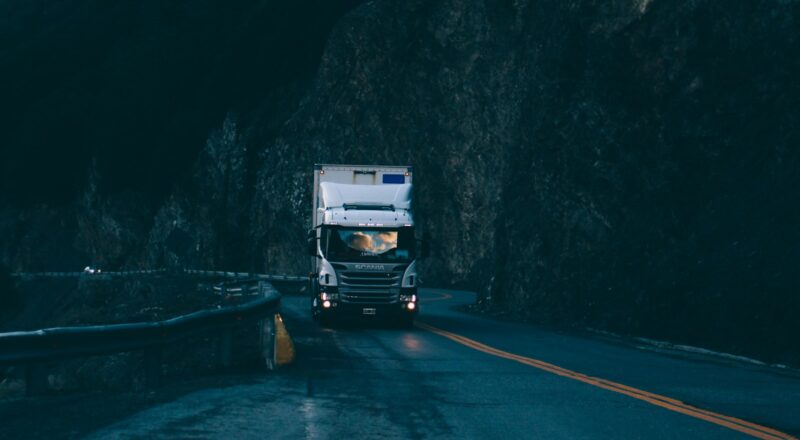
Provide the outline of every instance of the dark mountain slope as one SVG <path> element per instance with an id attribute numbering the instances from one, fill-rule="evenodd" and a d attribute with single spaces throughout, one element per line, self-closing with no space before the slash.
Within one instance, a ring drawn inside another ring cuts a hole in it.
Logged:
<path id="1" fill-rule="evenodd" d="M 800 283 L 794 263 L 800 249 L 798 190 L 800 182 L 800 49 L 798 3 L 772 1 L 696 2 L 662 1 L 570 2 L 472 2 L 452 0 L 433 2 L 370 2 L 342 19 L 333 33 L 314 87 L 276 141 L 256 139 L 266 147 L 254 210 L 254 243 L 268 242 L 259 259 L 275 267 L 295 267 L 302 233 L 295 219 L 307 217 L 309 165 L 314 162 L 412 163 L 417 170 L 419 212 L 437 245 L 426 270 L 429 281 L 481 288 L 497 308 L 546 322 L 594 326 L 709 345 L 729 350 L 798 356 L 789 335 L 796 332 Z"/>

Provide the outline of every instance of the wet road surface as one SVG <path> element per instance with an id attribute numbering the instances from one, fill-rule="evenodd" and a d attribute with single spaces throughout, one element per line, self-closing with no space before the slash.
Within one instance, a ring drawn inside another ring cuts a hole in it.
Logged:
<path id="1" fill-rule="evenodd" d="M 283 318 L 294 340 L 297 358 L 293 365 L 224 387 L 203 389 L 145 409 L 93 433 L 90 438 L 376 438 L 534 438 L 557 439 L 593 438 L 720 438 L 783 438 L 800 433 L 800 374 L 711 357 L 674 352 L 658 352 L 596 338 L 563 334 L 518 323 L 497 321 L 460 312 L 457 307 L 474 301 L 471 293 L 429 289 L 421 292 L 420 326 L 413 329 L 368 326 L 321 328 L 309 319 L 308 298 L 284 297 Z"/>

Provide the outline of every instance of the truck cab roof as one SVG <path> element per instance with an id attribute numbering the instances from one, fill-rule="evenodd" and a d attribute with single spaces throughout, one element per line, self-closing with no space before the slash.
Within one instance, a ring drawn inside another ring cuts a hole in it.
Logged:
<path id="1" fill-rule="evenodd" d="M 311 227 L 315 228 L 321 225 L 332 225 L 365 227 L 400 227 L 413 225 L 412 212 L 412 188 L 413 170 L 411 166 L 367 165 L 353 165 L 317 164 L 314 169 L 314 184 L 312 206 Z"/>
<path id="2" fill-rule="evenodd" d="M 356 209 L 368 209 L 372 207 L 376 210 L 384 210 L 388 208 L 395 210 L 411 210 L 411 184 L 377 185 L 360 185 L 328 182 L 324 182 L 320 184 L 321 194 L 321 207 L 327 209 L 333 208 Z"/>
<path id="3" fill-rule="evenodd" d="M 322 224 L 346 226 L 387 227 L 413 226 L 413 220 L 411 212 L 411 184 L 377 185 L 358 185 L 328 182 L 324 182 L 320 184 L 321 195 L 319 210 L 324 213 Z"/>

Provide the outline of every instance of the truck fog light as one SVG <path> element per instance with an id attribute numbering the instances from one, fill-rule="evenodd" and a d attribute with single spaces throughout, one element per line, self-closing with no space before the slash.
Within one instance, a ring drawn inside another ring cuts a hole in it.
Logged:
<path id="1" fill-rule="evenodd" d="M 326 299 L 323 303 L 323 308 L 327 308 L 326 309 L 331 307 L 331 302 L 327 300 Z"/>
<path id="2" fill-rule="evenodd" d="M 412 299 L 411 300 L 412 302 L 416 302 L 417 301 L 417 297 L 414 293 L 414 295 L 412 295 Z"/>
<path id="3" fill-rule="evenodd" d="M 408 311 L 409 310 L 414 310 L 416 306 L 415 303 L 411 302 L 407 304 Z"/>

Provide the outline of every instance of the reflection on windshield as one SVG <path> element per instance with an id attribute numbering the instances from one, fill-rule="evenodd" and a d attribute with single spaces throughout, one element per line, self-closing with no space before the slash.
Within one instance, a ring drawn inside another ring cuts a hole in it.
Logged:
<path id="1" fill-rule="evenodd" d="M 407 261 L 414 259 L 414 231 L 412 227 L 406 227 L 393 229 L 387 228 L 364 228 L 324 227 L 322 235 L 321 247 L 325 256 L 332 261 Z"/>
<path id="2" fill-rule="evenodd" d="M 362 231 L 340 230 L 338 232 L 343 242 L 352 249 L 362 252 L 367 252 L 373 254 L 380 254 L 393 249 L 397 248 L 397 231 Z"/>

